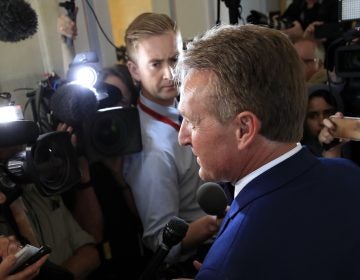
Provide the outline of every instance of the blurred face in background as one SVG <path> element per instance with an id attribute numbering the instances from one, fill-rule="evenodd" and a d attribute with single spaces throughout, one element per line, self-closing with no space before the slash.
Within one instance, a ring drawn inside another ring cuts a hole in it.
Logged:
<path id="1" fill-rule="evenodd" d="M 319 96 L 316 96 L 309 99 L 308 107 L 305 124 L 306 124 L 306 128 L 309 133 L 311 137 L 317 138 L 320 132 L 324 125 L 323 124 L 323 119 L 328 118 L 335 113 L 335 109 L 334 106 L 333 106 L 326 102 L 326 101 L 323 97 Z"/>
<path id="2" fill-rule="evenodd" d="M 313 42 L 309 41 L 300 41 L 293 44 L 299 56 L 303 62 L 304 64 L 304 68 L 306 79 L 306 81 L 309 81 L 314 74 L 319 70 L 322 64 L 322 61 L 315 57 L 315 50 L 316 46 Z"/>
<path id="3" fill-rule="evenodd" d="M 126 107 L 130 106 L 132 93 L 131 92 L 130 90 L 122 80 L 118 77 L 114 75 L 108 75 L 104 80 L 104 82 L 112 85 L 117 87 L 121 92 L 122 93 L 122 97 L 121 104 L 118 105 Z"/>

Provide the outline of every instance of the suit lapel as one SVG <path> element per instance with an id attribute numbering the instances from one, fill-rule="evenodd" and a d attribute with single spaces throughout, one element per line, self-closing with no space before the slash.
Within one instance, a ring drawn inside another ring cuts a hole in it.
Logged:
<path id="1" fill-rule="evenodd" d="M 302 148 L 302 150 L 284 161 L 263 173 L 247 184 L 241 192 L 237 196 L 232 203 L 230 208 L 222 223 L 218 236 L 220 236 L 230 222 L 232 218 L 236 215 L 245 207 L 255 200 L 276 190 L 285 186 L 289 182 L 309 169 L 319 161 L 305 148 Z"/>

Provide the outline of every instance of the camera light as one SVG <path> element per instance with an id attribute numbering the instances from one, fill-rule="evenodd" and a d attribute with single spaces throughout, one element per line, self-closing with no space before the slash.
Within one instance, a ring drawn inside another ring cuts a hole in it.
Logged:
<path id="1" fill-rule="evenodd" d="M 359 0 L 339 0 L 339 17 L 341 20 L 342 21 L 347 21 L 356 20 L 360 19 L 360 7 Z"/>
<path id="2" fill-rule="evenodd" d="M 75 77 L 75 81 L 80 84 L 89 87 L 93 87 L 95 84 L 97 80 L 97 72 L 93 67 L 87 66 L 82 66 L 77 69 L 74 75 Z"/>
<path id="3" fill-rule="evenodd" d="M 18 120 L 22 120 L 24 119 L 21 107 L 18 105 L 14 106 L 6 106 L 0 107 L 0 123 L 4 123 Z"/>

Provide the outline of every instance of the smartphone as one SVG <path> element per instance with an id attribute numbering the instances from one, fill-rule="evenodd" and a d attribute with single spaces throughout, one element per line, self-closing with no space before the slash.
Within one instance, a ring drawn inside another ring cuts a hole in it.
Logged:
<path id="1" fill-rule="evenodd" d="M 37 261 L 42 257 L 45 255 L 50 253 L 51 251 L 50 247 L 49 247 L 45 245 L 39 248 L 31 245 L 27 244 L 19 251 L 15 254 L 15 255 L 17 259 L 15 264 L 10 273 L 11 274 L 17 273 L 18 272 L 24 269 Z"/>
<path id="2" fill-rule="evenodd" d="M 360 141 L 360 118 L 352 117 L 336 118 L 338 117 L 330 117 L 330 120 L 336 124 L 336 128 L 333 134 L 334 137 L 338 138 L 342 138 L 349 139 L 355 141 Z"/>

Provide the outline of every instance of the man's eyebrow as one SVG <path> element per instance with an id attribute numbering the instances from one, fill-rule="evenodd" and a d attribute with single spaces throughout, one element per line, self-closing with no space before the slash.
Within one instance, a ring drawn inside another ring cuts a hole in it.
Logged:
<path id="1" fill-rule="evenodd" d="M 149 63 L 156 63 L 154 62 L 159 63 L 163 61 L 163 59 L 155 58 L 154 58 L 150 60 L 149 59 Z"/>

